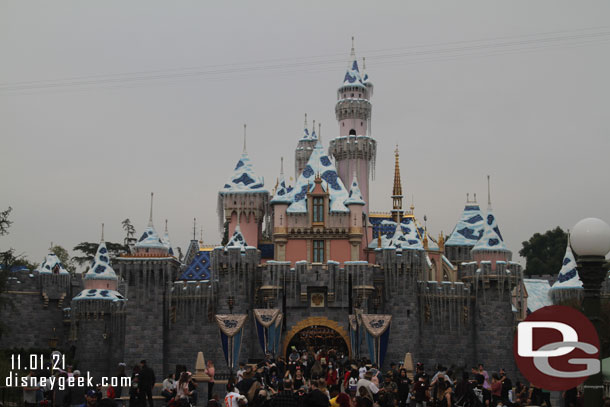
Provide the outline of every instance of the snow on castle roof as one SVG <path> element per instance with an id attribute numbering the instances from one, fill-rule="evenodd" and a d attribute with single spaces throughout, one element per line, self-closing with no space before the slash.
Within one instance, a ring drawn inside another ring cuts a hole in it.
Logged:
<path id="1" fill-rule="evenodd" d="M 250 246 L 248 246 L 242 233 L 239 225 L 236 225 L 233 235 L 227 244 L 225 248 L 228 248 L 237 247 L 241 248 L 241 251 L 245 251 L 245 249 Z"/>
<path id="2" fill-rule="evenodd" d="M 459 220 L 449 238 L 445 243 L 445 246 L 474 246 L 479 239 L 483 236 L 484 222 L 479 205 L 475 203 L 468 202 L 465 207 Z"/>
<path id="3" fill-rule="evenodd" d="M 364 205 L 366 204 L 363 198 L 360 190 L 355 172 L 354 173 L 350 190 L 348 199 L 344 201 L 345 205 L 357 204 L 358 205 Z"/>
<path id="4" fill-rule="evenodd" d="M 285 203 L 289 204 L 293 202 L 291 198 L 290 195 L 293 190 L 293 186 L 286 186 L 286 182 L 283 173 L 280 176 L 278 187 L 273 198 L 270 201 L 271 204 Z"/>
<path id="5" fill-rule="evenodd" d="M 349 66 L 344 77 L 343 86 L 356 86 L 365 87 L 359 70 L 357 61 L 354 56 L 353 62 L 352 60 Z"/>
<path id="6" fill-rule="evenodd" d="M 383 220 L 381 223 L 382 226 L 394 226 L 394 231 L 391 235 L 387 234 L 381 234 L 381 248 L 419 249 L 423 249 L 423 245 L 419 237 L 414 220 L 411 218 L 403 218 L 400 228 L 397 228 L 396 222 L 388 220 Z M 378 239 L 374 239 L 370 242 L 368 247 L 373 249 L 378 248 Z"/>
<path id="7" fill-rule="evenodd" d="M 84 276 L 84 279 L 89 280 L 117 280 L 117 276 L 115 272 L 110 265 L 110 261 L 109 254 L 104 241 L 102 241 L 98 247 L 97 251 L 90 268 Z"/>
<path id="8" fill-rule="evenodd" d="M 472 250 L 497 251 L 508 251 L 508 250 L 502 238 L 491 208 L 489 208 L 488 211 L 487 218 L 484 224 L 483 236 L 477 241 Z"/>
<path id="9" fill-rule="evenodd" d="M 37 271 L 42 274 L 70 274 L 64 267 L 57 256 L 53 253 L 49 253 L 44 260 L 40 265 Z"/>
<path id="10" fill-rule="evenodd" d="M 572 252 L 569 241 L 568 242 L 566 250 L 563 260 L 561 269 L 560 269 L 557 281 L 553 285 L 551 290 L 564 289 L 582 289 L 582 281 L 581 281 L 577 271 L 575 258 Z"/>
<path id="11" fill-rule="evenodd" d="M 151 221 L 149 223 L 139 240 L 135 245 L 135 249 L 156 249 L 167 250 L 167 247 L 161 239 L 157 233 Z"/>
<path id="12" fill-rule="evenodd" d="M 264 187 L 264 179 L 255 175 L 252 163 L 246 151 L 244 151 L 237 163 L 229 182 L 225 184 L 223 188 L 220 190 L 220 194 L 227 193 L 269 192 Z"/>
<path id="13" fill-rule="evenodd" d="M 335 167 L 329 157 L 325 154 L 323 145 L 318 141 L 310 156 L 309 161 L 300 175 L 293 190 L 290 195 L 291 204 L 286 211 L 290 213 L 305 213 L 307 210 L 307 192 L 313 188 L 316 174 L 319 174 L 322 180 L 328 184 L 328 189 L 323 183 L 322 187 L 330 194 L 330 212 L 349 212 L 344 203 L 349 196 L 348 192 L 338 175 Z"/>
<path id="14" fill-rule="evenodd" d="M 522 279 L 527 293 L 527 310 L 528 314 L 546 306 L 552 305 L 552 301 L 549 294 L 550 286 L 548 280 L 532 279 Z"/>
<path id="15" fill-rule="evenodd" d="M 118 292 L 114 290 L 106 289 L 85 289 L 80 292 L 77 296 L 72 299 L 73 301 L 86 300 L 104 300 L 116 302 L 121 301 L 126 301 L 125 297 Z"/>

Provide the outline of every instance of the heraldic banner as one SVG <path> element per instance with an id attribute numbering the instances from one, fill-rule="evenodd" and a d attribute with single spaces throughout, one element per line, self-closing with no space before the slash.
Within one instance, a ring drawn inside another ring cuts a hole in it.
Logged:
<path id="1" fill-rule="evenodd" d="M 221 342 L 226 362 L 231 372 L 232 372 L 235 367 L 236 363 L 239 359 L 239 355 L 240 351 L 244 325 L 247 318 L 247 314 L 230 314 L 226 315 L 216 315 L 215 318 L 220 331 Z"/>
<path id="2" fill-rule="evenodd" d="M 365 337 L 372 362 L 377 364 L 381 368 L 387 349 L 390 331 L 390 327 L 392 315 L 361 314 L 362 325 L 365 327 Z"/>
<path id="3" fill-rule="evenodd" d="M 283 315 L 279 309 L 254 309 L 253 311 L 255 318 L 255 324 L 260 346 L 264 353 L 269 352 L 274 356 L 276 356 L 280 349 L 280 345 L 282 329 Z"/>

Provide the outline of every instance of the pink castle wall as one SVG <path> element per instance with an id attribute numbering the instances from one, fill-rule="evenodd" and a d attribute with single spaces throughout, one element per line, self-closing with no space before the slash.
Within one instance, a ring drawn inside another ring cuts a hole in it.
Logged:
<path id="1" fill-rule="evenodd" d="M 287 241 L 286 248 L 286 253 L 285 260 L 291 262 L 293 266 L 297 261 L 308 260 L 307 251 L 307 241 L 304 239 L 292 239 Z"/>
<path id="2" fill-rule="evenodd" d="M 85 279 L 84 278 L 83 283 L 85 289 L 105 289 L 116 290 L 117 288 L 117 281 L 113 280 L 91 280 Z"/>
<path id="3" fill-rule="evenodd" d="M 239 218 L 239 225 L 243 236 L 248 246 L 258 247 L 259 233 L 259 226 L 255 219 L 254 213 L 251 213 L 248 215 L 243 212 Z M 229 227 L 229 239 L 232 237 L 236 227 L 238 218 L 236 212 L 234 211 L 231 216 Z"/>
<path id="4" fill-rule="evenodd" d="M 331 240 L 330 245 L 330 253 L 327 259 L 343 263 L 351 260 L 351 249 L 350 244 L 348 240 L 336 240 Z"/>
<path id="5" fill-rule="evenodd" d="M 510 260 L 508 253 L 504 252 L 488 251 L 477 251 L 473 253 L 473 258 L 479 265 L 481 261 L 490 261 L 492 270 L 495 270 L 497 261 L 506 261 L 506 262 Z"/>

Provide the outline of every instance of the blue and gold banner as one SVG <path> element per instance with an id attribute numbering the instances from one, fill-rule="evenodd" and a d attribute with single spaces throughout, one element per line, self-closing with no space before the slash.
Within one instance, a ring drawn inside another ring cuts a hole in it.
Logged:
<path id="1" fill-rule="evenodd" d="M 240 351 L 244 325 L 247 318 L 247 314 L 230 314 L 228 315 L 217 315 L 215 316 L 217 324 L 219 327 L 222 347 L 226 362 L 232 372 L 238 360 Z"/>
<path id="2" fill-rule="evenodd" d="M 365 337 L 367 344 L 371 361 L 376 364 L 381 368 L 387 351 L 392 315 L 361 314 L 361 320 L 365 330 Z"/>
<path id="3" fill-rule="evenodd" d="M 258 335 L 259 343 L 264 353 L 268 352 L 275 356 L 279 352 L 282 329 L 283 315 L 279 309 L 254 309 L 255 323 L 256 330 Z"/>

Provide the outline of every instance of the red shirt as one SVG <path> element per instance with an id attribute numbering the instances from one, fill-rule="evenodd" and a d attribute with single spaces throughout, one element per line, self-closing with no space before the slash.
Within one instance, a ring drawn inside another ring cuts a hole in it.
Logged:
<path id="1" fill-rule="evenodd" d="M 495 381 L 497 382 L 492 383 L 491 388 L 492 395 L 497 396 L 501 396 L 502 384 L 503 383 L 499 381 Z"/>

